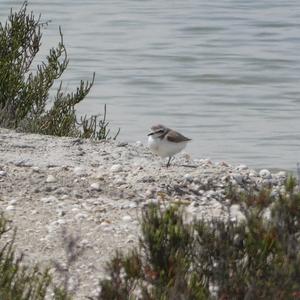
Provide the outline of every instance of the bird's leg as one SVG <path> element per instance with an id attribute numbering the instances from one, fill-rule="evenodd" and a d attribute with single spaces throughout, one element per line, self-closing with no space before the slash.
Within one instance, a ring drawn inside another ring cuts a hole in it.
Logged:
<path id="1" fill-rule="evenodd" d="M 170 163 L 172 156 L 170 156 L 167 164 L 166 167 L 169 167 L 170 165 Z"/>

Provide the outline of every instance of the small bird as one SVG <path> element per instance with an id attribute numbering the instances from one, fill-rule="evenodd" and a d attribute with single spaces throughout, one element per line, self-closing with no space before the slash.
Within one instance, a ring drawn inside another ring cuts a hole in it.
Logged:
<path id="1" fill-rule="evenodd" d="M 183 150 L 191 139 L 184 136 L 178 132 L 166 127 L 160 124 L 151 127 L 151 131 L 148 135 L 148 145 L 151 150 L 156 154 L 162 157 L 162 158 L 169 157 L 168 164 L 167 162 L 167 167 L 169 167 L 171 159 L 173 156 Z"/>

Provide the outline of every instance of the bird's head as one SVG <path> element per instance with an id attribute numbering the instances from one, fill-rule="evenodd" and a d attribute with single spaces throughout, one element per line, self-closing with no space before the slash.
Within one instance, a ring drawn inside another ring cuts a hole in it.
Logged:
<path id="1" fill-rule="evenodd" d="M 148 136 L 152 136 L 154 138 L 160 138 L 164 135 L 169 131 L 169 129 L 163 125 L 159 124 L 157 125 L 155 125 L 151 127 L 151 131 L 148 135 Z"/>

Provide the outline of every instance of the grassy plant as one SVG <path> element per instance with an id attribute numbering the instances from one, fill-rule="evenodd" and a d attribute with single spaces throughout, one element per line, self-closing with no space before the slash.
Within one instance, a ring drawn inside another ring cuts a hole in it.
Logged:
<path id="1" fill-rule="evenodd" d="M 147 208 L 142 217 L 142 237 L 139 250 L 128 256 L 118 253 L 108 266 L 109 278 L 100 282 L 101 291 L 97 299 L 233 299 L 300 299 L 300 193 L 295 191 L 295 179 L 289 178 L 286 183 L 286 193 L 275 196 L 269 191 L 252 191 L 244 195 L 238 194 L 234 196 L 235 203 L 239 199 L 244 208 L 245 220 L 241 222 L 234 222 L 229 220 L 197 221 L 189 225 L 183 224 L 183 217 L 180 208 L 172 206 L 162 210 L 160 206 L 154 205 Z M 268 219 L 264 217 L 267 209 L 270 213 Z"/>
<path id="2" fill-rule="evenodd" d="M 0 250 L 0 299 L 11 300 L 42 300 L 46 299 L 61 300 L 70 300 L 71 298 L 64 289 L 52 284 L 52 280 L 47 270 L 40 270 L 37 266 L 29 267 L 24 265 L 22 256 L 17 257 L 14 251 L 13 240 L 4 245 Z M 0 242 L 4 233 L 8 231 L 7 220 L 0 214 Z M 53 297 L 50 296 L 53 290 Z"/>
<path id="3" fill-rule="evenodd" d="M 110 139 L 110 129 L 108 128 L 109 122 L 106 121 L 106 114 L 107 112 L 106 107 L 106 103 L 104 106 L 104 113 L 102 118 L 98 115 L 94 115 L 89 118 L 86 116 L 80 118 L 80 121 L 76 120 L 77 125 L 82 129 L 79 135 L 79 137 L 83 138 L 87 138 L 97 140 L 106 139 Z M 120 131 L 120 128 L 115 135 L 113 137 L 114 141 L 116 139 Z"/>
<path id="4" fill-rule="evenodd" d="M 23 131 L 50 135 L 63 136 L 85 137 L 99 139 L 105 139 L 108 137 L 107 130 L 107 123 L 104 118 L 101 123 L 96 121 L 100 118 L 93 115 L 90 119 L 86 117 L 83 122 L 76 122 L 75 106 L 87 96 L 94 82 L 94 76 L 91 82 L 87 82 L 81 81 L 75 92 L 69 93 L 63 93 L 61 83 L 52 102 L 49 98 L 49 92 L 55 81 L 59 79 L 67 68 L 69 62 L 61 30 L 60 35 L 61 39 L 57 46 L 50 49 L 49 53 L 45 61 L 39 64 L 35 72 L 32 69 L 32 64 L 40 48 L 42 36 L 41 30 L 45 24 L 40 21 L 40 17 L 36 18 L 33 13 L 27 13 L 27 1 L 25 1 L 20 10 L 9 15 L 8 20 L 5 24 L 0 24 L 0 127 L 17 128 Z"/>
<path id="5" fill-rule="evenodd" d="M 141 251 L 133 250 L 130 255 L 126 256 L 118 252 L 108 265 L 107 270 L 109 274 L 109 278 L 100 282 L 101 292 L 97 299 L 145 299 L 149 300 L 162 299 L 206 299 L 208 291 L 202 283 L 202 280 L 197 273 L 192 270 L 192 251 L 193 240 L 190 228 L 184 225 L 181 215 L 181 211 L 175 207 L 171 207 L 162 212 L 156 205 L 150 205 L 143 213 L 142 227 L 143 237 L 140 241 Z"/>
<path id="6" fill-rule="evenodd" d="M 101 281 L 101 295 L 98 296 L 97 299 L 108 299 L 129 299 L 133 297 L 134 291 L 137 285 L 136 283 L 138 280 L 142 286 L 144 274 L 143 276 L 143 271 L 142 262 L 139 255 L 136 251 L 126 256 L 117 251 L 114 257 L 107 265 L 106 269 L 110 278 Z"/>

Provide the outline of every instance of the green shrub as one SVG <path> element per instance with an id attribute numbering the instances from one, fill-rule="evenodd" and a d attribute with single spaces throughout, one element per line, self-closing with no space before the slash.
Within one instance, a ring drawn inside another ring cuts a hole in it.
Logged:
<path id="1" fill-rule="evenodd" d="M 0 250 L 0 299 L 11 300 L 42 300 L 46 299 L 61 300 L 71 300 L 71 298 L 64 289 L 53 285 L 52 280 L 47 270 L 40 270 L 37 266 L 29 267 L 25 266 L 22 260 L 22 256 L 16 257 L 13 245 L 13 240 L 5 244 Z M 8 231 L 7 222 L 4 217 L 0 214 L 0 242 L 4 233 Z M 49 297 L 53 291 L 53 297 Z"/>
<path id="2" fill-rule="evenodd" d="M 36 18 L 33 13 L 27 14 L 27 2 L 26 0 L 19 11 L 15 13 L 11 12 L 6 23 L 4 25 L 0 23 L 0 126 L 10 128 L 17 128 L 23 131 L 44 134 L 60 136 L 70 136 L 101 139 L 108 138 L 107 127 L 108 123 L 104 119 L 99 121 L 99 116 L 92 116 L 90 119 L 86 117 L 80 122 L 77 121 L 75 111 L 75 105 L 82 101 L 88 94 L 94 82 L 94 75 L 91 83 L 81 81 L 79 86 L 74 93 L 63 93 L 61 83 L 52 102 L 49 98 L 49 92 L 55 81 L 58 80 L 67 68 L 69 62 L 66 49 L 63 40 L 63 36 L 60 29 L 61 39 L 57 47 L 54 47 L 50 50 L 45 62 L 39 64 L 35 72 L 32 71 L 33 66 L 32 64 L 37 55 L 41 45 L 42 33 L 41 34 L 42 27 L 46 25 L 41 22 L 40 17 Z"/>
<path id="3" fill-rule="evenodd" d="M 252 191 L 243 195 L 237 194 L 234 198 L 235 203 L 240 198 L 241 207 L 244 207 L 245 221 L 235 222 L 228 220 L 196 221 L 191 224 L 184 224 L 181 208 L 172 206 L 162 210 L 159 205 L 150 205 L 143 214 L 142 221 L 142 236 L 139 250 L 134 250 L 130 256 L 118 253 L 108 265 L 109 278 L 100 282 L 101 291 L 97 299 L 229 299 L 299 299 L 300 292 L 300 194 L 294 191 L 295 186 L 294 179 L 288 178 L 286 185 L 286 193 L 274 195 L 268 191 L 256 192 Z"/>
<path id="4" fill-rule="evenodd" d="M 165 210 L 160 210 L 158 206 L 154 205 L 150 205 L 143 213 L 142 224 L 142 229 L 143 237 L 140 241 L 140 251 L 134 250 L 126 256 L 118 252 L 107 266 L 107 271 L 109 274 L 109 279 L 100 281 L 101 292 L 96 299 L 138 299 L 141 297 L 148 300 L 165 299 L 206 299 L 208 294 L 208 289 L 204 286 L 202 277 L 192 269 L 192 261 L 193 237 L 189 227 L 184 225 L 181 212 L 177 207 L 171 207 Z"/>

